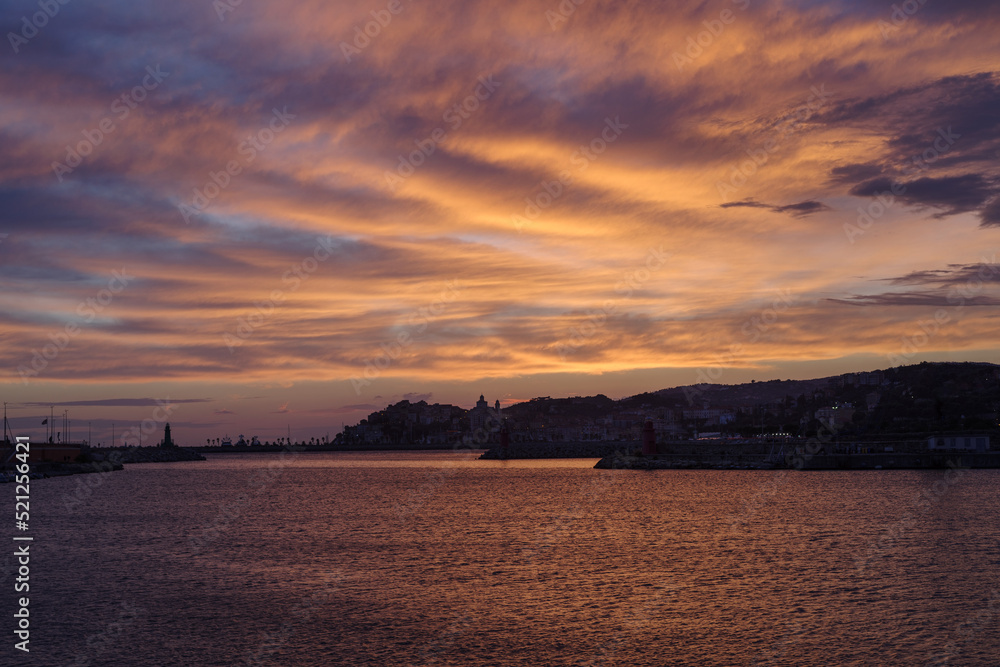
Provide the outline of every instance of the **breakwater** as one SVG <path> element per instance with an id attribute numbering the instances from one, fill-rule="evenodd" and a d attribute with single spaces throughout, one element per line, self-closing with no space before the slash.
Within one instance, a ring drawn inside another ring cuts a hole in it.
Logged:
<path id="1" fill-rule="evenodd" d="M 833 443 L 813 455 L 795 454 L 803 445 L 799 442 L 768 442 L 673 441 L 659 443 L 655 456 L 642 456 L 641 443 L 632 441 L 535 442 L 510 443 L 506 448 L 494 445 L 479 457 L 483 459 L 600 458 L 595 468 L 610 469 L 768 469 L 784 468 L 806 470 L 864 470 L 974 468 L 1000 468 L 1000 451 L 974 452 L 927 450 L 924 441 L 916 441 L 880 443 Z M 872 451 L 876 447 L 881 450 L 893 447 L 898 451 Z"/>
<path id="2" fill-rule="evenodd" d="M 205 457 L 197 452 L 181 447 L 115 447 L 111 448 L 88 448 L 75 462 L 30 462 L 29 478 L 34 479 L 92 473 L 101 473 L 124 470 L 124 464 L 173 462 L 182 461 L 205 461 Z M 0 473 L 0 483 L 15 481 L 14 473 Z"/>
<path id="3" fill-rule="evenodd" d="M 1000 468 L 1000 452 L 934 452 L 927 451 L 918 453 L 892 453 L 816 455 L 801 463 L 800 470 L 862 470 L 885 469 L 935 469 L 958 468 Z"/>
<path id="4" fill-rule="evenodd" d="M 116 471 L 120 471 L 124 467 L 122 463 L 109 461 L 101 463 L 91 462 L 86 463 L 76 462 L 42 462 L 30 463 L 29 479 L 40 479 L 61 476 Z M 0 483 L 14 482 L 18 476 L 16 472 L 0 472 Z"/>
<path id="5" fill-rule="evenodd" d="M 785 459 L 772 460 L 730 456 L 711 456 L 667 455 L 646 456 L 617 453 L 603 457 L 594 467 L 602 469 L 639 469 L 646 470 L 669 469 L 773 469 L 782 468 L 802 470 L 897 470 L 962 468 L 967 469 L 983 469 L 1000 468 L 1000 452 L 949 452 L 928 452 L 918 453 L 876 453 L 854 454 L 816 455 L 791 462 Z"/>
<path id="6" fill-rule="evenodd" d="M 191 448 L 179 447 L 116 447 L 112 448 L 94 448 L 89 450 L 88 454 L 92 461 L 102 462 L 106 461 L 120 463 L 143 463 L 189 461 L 205 461 L 205 457 Z"/>
<path id="7" fill-rule="evenodd" d="M 578 458 L 599 458 L 619 453 L 629 452 L 638 447 L 640 443 L 628 441 L 573 441 L 569 442 L 526 442 L 510 443 L 505 449 L 495 444 L 478 458 L 495 460 L 510 459 Z"/>
<path id="8" fill-rule="evenodd" d="M 629 457 L 641 451 L 641 441 L 567 441 L 563 442 L 527 442 L 509 443 L 505 451 L 498 445 L 493 445 L 479 458 L 484 459 L 591 458 L 601 458 L 610 456 Z M 698 441 L 672 441 L 659 443 L 658 448 L 662 460 L 691 461 L 704 465 L 719 464 L 724 462 L 743 463 L 754 461 L 762 461 L 782 451 L 780 444 L 767 442 L 734 444 Z"/>
<path id="9" fill-rule="evenodd" d="M 66 463 L 52 462 L 36 463 L 31 465 L 32 472 L 44 477 L 64 476 L 100 472 L 121 471 L 124 467 L 121 462 L 108 461 L 100 464 L 95 462 L 83 463 Z"/>
<path id="10" fill-rule="evenodd" d="M 601 458 L 594 467 L 598 469 L 624 469 L 647 470 L 670 469 L 710 469 L 714 470 L 737 469 L 753 469 L 770 470 L 780 467 L 785 467 L 783 463 L 764 460 L 746 460 L 733 458 L 697 457 L 681 455 L 669 455 L 647 456 L 616 453 Z"/>
<path id="11" fill-rule="evenodd" d="M 221 454 L 248 453 L 270 453 L 286 451 L 295 452 L 363 452 L 386 451 L 451 451 L 468 449 L 468 445 L 460 444 L 440 444 L 404 443 L 390 443 L 368 444 L 361 443 L 341 444 L 308 444 L 296 443 L 292 445 L 253 445 L 201 446 L 189 448 L 193 451 L 201 453 Z"/>

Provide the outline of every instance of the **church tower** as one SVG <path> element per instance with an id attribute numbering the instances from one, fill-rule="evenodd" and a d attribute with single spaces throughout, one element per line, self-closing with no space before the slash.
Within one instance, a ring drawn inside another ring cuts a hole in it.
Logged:
<path id="1" fill-rule="evenodd" d="M 484 429 L 492 421 L 490 413 L 490 407 L 483 394 L 481 395 L 474 408 L 469 411 L 470 426 L 473 431 Z"/>

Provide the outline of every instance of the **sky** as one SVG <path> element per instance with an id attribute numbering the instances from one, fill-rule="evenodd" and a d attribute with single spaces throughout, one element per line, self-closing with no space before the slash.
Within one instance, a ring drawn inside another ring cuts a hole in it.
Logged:
<path id="1" fill-rule="evenodd" d="M 11 0 L 0 8 L 0 281 L 0 390 L 16 429 L 43 438 L 42 418 L 68 412 L 74 438 L 109 443 L 112 429 L 147 426 L 146 442 L 159 437 L 165 417 L 182 445 L 228 435 L 321 437 L 403 398 L 472 406 L 479 395 L 508 404 L 536 396 L 604 394 L 617 397 L 692 383 L 808 378 L 926 361 L 1000 361 L 1000 43 L 1000 6 L 990 0 L 903 2 L 735 0 L 677 2 L 376 0 L 371 2 L 197 0 L 168 3 Z"/>

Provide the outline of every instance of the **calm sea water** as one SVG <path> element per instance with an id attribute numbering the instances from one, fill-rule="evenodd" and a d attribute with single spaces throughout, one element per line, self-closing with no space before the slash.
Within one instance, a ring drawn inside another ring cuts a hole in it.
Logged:
<path id="1" fill-rule="evenodd" d="M 459 453 L 220 455 L 199 463 L 129 465 L 127 471 L 32 482 L 31 665 L 847 665 L 1000 665 L 1000 470 L 945 475 L 940 471 L 823 472 L 699 471 L 597 471 L 592 460 L 487 462 Z M 13 650 L 11 613 L 1 660 L 23 657 Z M 5 609 L 14 609 L 9 557 L 5 574 Z"/>

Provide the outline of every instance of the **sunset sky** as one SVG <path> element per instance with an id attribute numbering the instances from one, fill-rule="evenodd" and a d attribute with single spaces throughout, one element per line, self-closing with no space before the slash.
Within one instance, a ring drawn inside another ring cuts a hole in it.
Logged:
<path id="1" fill-rule="evenodd" d="M 159 399 L 174 402 L 169 421 L 182 445 L 228 435 L 320 437 L 402 398 L 471 406 L 481 393 L 506 404 L 531 397 L 604 393 L 616 397 L 683 384 L 814 377 L 929 360 L 1000 361 L 1000 6 L 991 0 L 885 2 L 724 0 L 697 2 L 300 1 L 71 2 L 10 0 L 0 12 L 4 38 L 0 85 L 0 337 L 5 375 L 0 388 L 19 429 L 41 437 L 40 419 L 68 409 L 78 440 L 91 422 L 95 440 L 110 440 L 110 423 L 126 425 L 151 417 Z"/>

